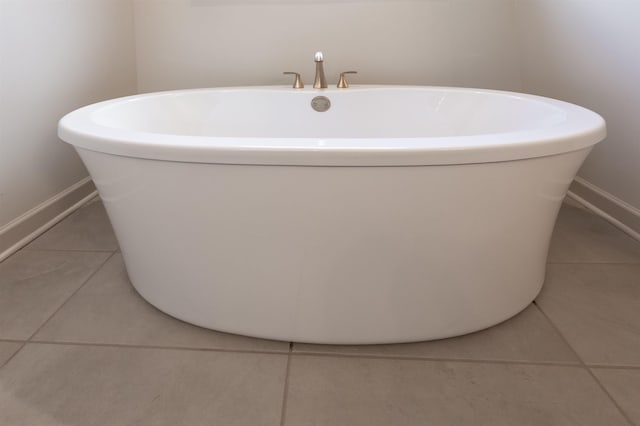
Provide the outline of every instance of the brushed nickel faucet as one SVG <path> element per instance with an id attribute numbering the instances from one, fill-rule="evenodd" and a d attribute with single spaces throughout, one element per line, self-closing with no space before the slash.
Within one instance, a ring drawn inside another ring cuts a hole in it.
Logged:
<path id="1" fill-rule="evenodd" d="M 328 87 L 324 70 L 324 57 L 322 52 L 319 51 L 315 53 L 316 73 L 314 81 L 313 88 L 318 89 L 323 89 Z M 346 74 L 356 74 L 358 71 L 345 71 L 339 74 L 339 80 L 336 87 L 341 89 L 348 88 L 349 85 L 345 77 Z M 293 84 L 293 89 L 300 89 L 304 88 L 304 84 L 303 84 L 299 73 L 295 72 L 282 72 L 286 75 L 295 75 L 295 80 Z"/>
<path id="2" fill-rule="evenodd" d="M 314 82 L 313 87 L 317 89 L 322 88 L 326 88 L 328 87 L 325 75 L 323 63 L 324 58 L 322 52 L 319 51 L 315 53 L 316 73 Z"/>
<path id="3" fill-rule="evenodd" d="M 345 77 L 345 74 L 357 74 L 357 71 L 345 71 L 341 73 L 340 72 L 339 80 L 337 86 L 337 88 L 347 88 L 350 86 L 349 85 Z"/>
<path id="4" fill-rule="evenodd" d="M 295 72 L 283 72 L 284 75 L 295 75 L 295 80 L 292 87 L 295 89 L 300 89 L 304 88 L 304 85 L 301 79 L 301 77 L 299 73 Z"/>

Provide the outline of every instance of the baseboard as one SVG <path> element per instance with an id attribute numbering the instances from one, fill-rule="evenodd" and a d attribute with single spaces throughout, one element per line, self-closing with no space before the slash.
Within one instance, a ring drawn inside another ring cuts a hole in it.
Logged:
<path id="1" fill-rule="evenodd" d="M 619 199 L 611 194 L 585 180 L 577 176 L 570 188 L 568 195 L 572 198 L 587 208 L 611 223 L 635 239 L 640 241 L 640 210 Z"/>
<path id="2" fill-rule="evenodd" d="M 0 262 L 29 243 L 98 194 L 91 179 L 87 177 L 5 225 L 0 228 Z"/>

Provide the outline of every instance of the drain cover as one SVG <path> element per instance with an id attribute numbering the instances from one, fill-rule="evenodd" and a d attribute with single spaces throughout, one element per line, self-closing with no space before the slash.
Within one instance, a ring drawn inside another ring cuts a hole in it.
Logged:
<path id="1" fill-rule="evenodd" d="M 317 96 L 312 99 L 311 104 L 312 108 L 316 111 L 320 112 L 324 112 L 328 110 L 331 106 L 331 102 L 330 101 L 327 97 L 323 96 Z"/>

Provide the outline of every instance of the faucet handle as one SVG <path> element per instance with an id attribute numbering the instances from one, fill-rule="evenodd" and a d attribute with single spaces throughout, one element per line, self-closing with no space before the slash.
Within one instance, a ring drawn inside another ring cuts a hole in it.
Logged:
<path id="1" fill-rule="evenodd" d="M 340 73 L 339 82 L 338 80 L 337 88 L 347 88 L 350 86 L 349 85 L 345 77 L 345 74 L 357 74 L 357 71 L 347 71 Z"/>
<path id="2" fill-rule="evenodd" d="M 294 75 L 296 76 L 295 81 L 292 87 L 296 89 L 299 89 L 304 88 L 304 85 L 302 81 L 299 73 L 295 72 L 283 72 L 284 75 Z"/>

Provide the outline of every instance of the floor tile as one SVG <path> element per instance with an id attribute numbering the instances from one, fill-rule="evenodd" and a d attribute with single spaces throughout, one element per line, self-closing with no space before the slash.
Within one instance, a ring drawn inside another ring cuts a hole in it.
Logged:
<path id="1" fill-rule="evenodd" d="M 624 418 L 586 370 L 578 367 L 543 366 L 410 360 L 346 358 L 327 356 L 322 357 L 293 355 L 291 365 L 285 422 L 287 426 L 316 425 L 364 425 L 368 426 L 385 425 L 549 425 L 610 426 L 627 424 Z"/>
<path id="2" fill-rule="evenodd" d="M 107 263 L 39 332 L 34 338 L 35 340 L 156 346 L 250 350 L 288 351 L 289 343 L 257 339 L 213 331 L 190 325 L 164 314 L 143 300 L 129 282 L 121 254 L 116 253 Z"/>
<path id="3" fill-rule="evenodd" d="M 105 425 L 230 425 L 279 425 L 287 358 L 283 355 L 230 353 L 113 347 L 98 347 L 66 345 L 29 344 L 0 371 L 0 424 L 9 426 L 60 425 L 96 426 Z"/>
<path id="4" fill-rule="evenodd" d="M 110 253 L 20 251 L 0 264 L 0 339 L 28 339 L 99 267 L 108 257 Z"/>
<path id="5" fill-rule="evenodd" d="M 99 250 L 114 251 L 119 247 L 102 202 L 96 200 L 82 207 L 27 246 L 25 250 Z"/>
<path id="6" fill-rule="evenodd" d="M 4 364 L 13 354 L 19 350 L 22 344 L 18 343 L 8 342 L 0 342 L 0 367 L 4 365 Z"/>
<path id="7" fill-rule="evenodd" d="M 560 211 L 552 239 L 548 258 L 549 262 L 595 262 L 640 263 L 640 242 L 633 239 L 598 216 L 584 209 L 575 207 L 565 203 Z"/>
<path id="8" fill-rule="evenodd" d="M 427 342 L 387 345 L 368 345 L 348 346 L 326 345 L 294 344 L 293 352 L 333 353 L 384 356 L 440 358 L 454 359 L 553 362 L 580 363 L 575 354 L 535 305 L 531 305 L 521 313 L 507 321 L 489 329 L 459 337 Z"/>
<path id="9" fill-rule="evenodd" d="M 636 424 L 640 425 L 640 370 L 608 369 L 593 369 L 592 371 L 622 409 L 631 420 Z"/>
<path id="10" fill-rule="evenodd" d="M 584 361 L 591 364 L 640 365 L 640 265 L 588 264 L 553 264 L 548 266 L 546 283 L 537 300 L 538 306 L 542 309 Z"/>

